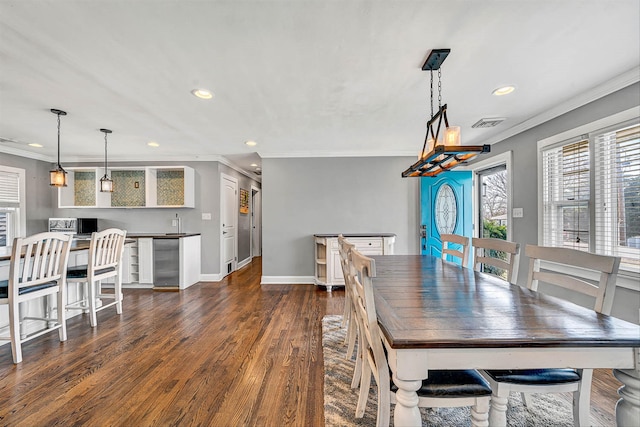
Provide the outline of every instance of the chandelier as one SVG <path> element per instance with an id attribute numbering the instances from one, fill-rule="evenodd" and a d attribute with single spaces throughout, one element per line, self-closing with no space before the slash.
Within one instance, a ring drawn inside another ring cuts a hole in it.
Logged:
<path id="1" fill-rule="evenodd" d="M 468 146 L 462 146 L 460 141 L 460 126 L 450 126 L 447 115 L 447 105 L 442 105 L 441 84 L 441 66 L 451 49 L 433 49 L 429 54 L 422 67 L 423 71 L 430 71 L 431 77 L 430 91 L 431 97 L 431 117 L 427 123 L 427 131 L 418 160 L 402 173 L 402 177 L 435 176 L 442 172 L 450 170 L 482 153 L 490 152 L 490 145 Z M 434 73 L 437 69 L 438 75 L 438 111 L 434 113 Z"/>

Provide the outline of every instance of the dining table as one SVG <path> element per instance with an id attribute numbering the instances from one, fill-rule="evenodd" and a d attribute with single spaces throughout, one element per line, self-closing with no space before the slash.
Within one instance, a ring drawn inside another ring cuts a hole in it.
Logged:
<path id="1" fill-rule="evenodd" d="M 601 314 L 571 302 L 509 283 L 497 277 L 455 264 L 430 255 L 375 255 L 376 275 L 372 279 L 377 315 L 388 357 L 393 380 L 397 387 L 394 423 L 400 426 L 420 426 L 422 421 L 416 392 L 431 370 L 491 369 L 594 368 L 610 368 L 623 385 L 619 391 L 620 399 L 616 406 L 616 421 L 619 426 L 640 425 L 640 326 L 611 316 Z M 505 426 L 507 402 L 492 401 L 488 425 Z"/>

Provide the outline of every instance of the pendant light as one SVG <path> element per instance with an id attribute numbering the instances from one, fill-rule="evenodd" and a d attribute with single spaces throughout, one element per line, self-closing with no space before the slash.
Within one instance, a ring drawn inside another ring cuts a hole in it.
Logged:
<path id="1" fill-rule="evenodd" d="M 105 160 L 104 172 L 104 176 L 100 180 L 100 192 L 113 192 L 113 182 L 108 175 L 107 151 L 107 135 L 113 132 L 108 129 L 100 129 L 100 131 L 104 133 Z"/>
<path id="2" fill-rule="evenodd" d="M 441 65 L 450 53 L 450 49 L 433 49 L 421 69 L 425 71 L 430 71 L 431 77 L 430 91 L 431 95 L 431 117 L 427 123 L 427 131 L 422 148 L 418 156 L 418 160 L 402 173 L 402 177 L 412 177 L 435 176 L 442 172 L 450 170 L 482 153 L 490 152 L 490 145 L 468 146 L 461 146 L 460 126 L 449 126 L 447 114 L 447 105 L 442 105 Z M 438 71 L 438 111 L 434 113 L 434 81 L 433 77 L 434 71 Z"/>
<path id="3" fill-rule="evenodd" d="M 50 186 L 61 187 L 67 187 L 67 173 L 62 167 L 60 163 L 60 116 L 63 116 L 67 114 L 66 112 L 61 110 L 55 109 L 51 109 L 50 111 L 58 116 L 57 119 L 57 167 L 53 170 L 50 171 Z"/>

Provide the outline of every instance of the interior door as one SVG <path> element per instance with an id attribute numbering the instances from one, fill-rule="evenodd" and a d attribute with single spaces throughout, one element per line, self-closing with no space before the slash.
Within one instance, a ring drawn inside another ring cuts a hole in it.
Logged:
<path id="1" fill-rule="evenodd" d="M 421 243 L 421 253 L 441 257 L 442 243 L 439 234 L 457 234 L 472 238 L 473 226 L 472 191 L 472 171 L 449 171 L 433 177 L 421 177 L 421 226 L 422 230 Z"/>
<path id="2" fill-rule="evenodd" d="M 222 204 L 221 211 L 222 247 L 222 266 L 221 271 L 223 275 L 227 275 L 235 270 L 237 260 L 236 256 L 237 238 L 237 210 L 238 206 L 237 199 L 237 181 L 230 177 L 223 176 L 222 183 Z"/>

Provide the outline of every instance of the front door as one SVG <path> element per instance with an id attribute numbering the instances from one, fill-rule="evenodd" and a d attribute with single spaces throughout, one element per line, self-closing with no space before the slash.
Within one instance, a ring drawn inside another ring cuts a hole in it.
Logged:
<path id="1" fill-rule="evenodd" d="M 421 225 L 422 229 L 421 254 L 428 254 L 440 257 L 442 248 L 440 234 L 457 234 L 472 237 L 473 224 L 472 211 L 472 171 L 449 171 L 433 177 L 421 177 Z"/>
<path id="2" fill-rule="evenodd" d="M 222 175 L 222 200 L 221 215 L 222 245 L 222 259 L 221 272 L 223 277 L 235 270 L 236 263 L 236 259 L 237 213 L 238 208 L 237 189 L 238 184 L 234 178 Z"/>

